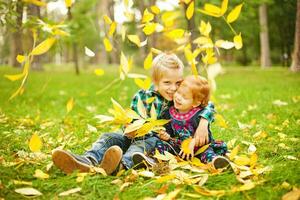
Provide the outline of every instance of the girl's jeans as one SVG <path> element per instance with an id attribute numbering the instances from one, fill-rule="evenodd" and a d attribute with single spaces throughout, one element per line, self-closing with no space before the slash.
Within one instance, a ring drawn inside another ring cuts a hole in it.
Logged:
<path id="1" fill-rule="evenodd" d="M 128 169 L 133 167 L 134 165 L 132 158 L 133 153 L 137 152 L 144 153 L 144 152 L 149 153 L 155 150 L 155 148 L 156 144 L 159 139 L 157 137 L 153 136 L 146 136 L 142 138 L 134 139 L 130 139 L 120 133 L 105 133 L 100 136 L 100 137 L 94 144 L 93 142 L 92 148 L 85 153 L 85 156 L 92 157 L 97 163 L 101 162 L 104 154 L 108 148 L 115 145 L 119 146 L 123 151 L 122 164 Z"/>

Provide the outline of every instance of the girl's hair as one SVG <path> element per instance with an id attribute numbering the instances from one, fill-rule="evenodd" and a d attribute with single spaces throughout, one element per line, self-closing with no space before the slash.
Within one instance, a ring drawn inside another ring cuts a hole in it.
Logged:
<path id="1" fill-rule="evenodd" d="M 193 96 L 193 102 L 197 104 L 202 107 L 204 107 L 208 105 L 208 103 L 210 96 L 210 89 L 208 81 L 203 77 L 202 76 L 198 76 L 190 75 L 185 78 L 181 85 L 188 87 L 191 91 Z"/>
<path id="2" fill-rule="evenodd" d="M 184 66 L 182 62 L 175 54 L 171 53 L 161 53 L 155 57 L 152 63 L 152 79 L 154 83 L 158 83 L 166 72 L 166 69 L 179 69 L 183 70 Z"/>

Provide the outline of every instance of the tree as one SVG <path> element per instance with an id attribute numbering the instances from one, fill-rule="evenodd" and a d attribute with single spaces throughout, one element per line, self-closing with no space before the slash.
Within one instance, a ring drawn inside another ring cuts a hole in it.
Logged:
<path id="1" fill-rule="evenodd" d="M 268 26 L 267 9 L 267 5 L 266 3 L 262 3 L 259 8 L 259 12 L 260 30 L 260 35 L 261 61 L 261 67 L 269 67 L 271 66 L 270 51 L 269 43 Z"/>
<path id="2" fill-rule="evenodd" d="M 298 0 L 297 3 L 297 10 L 296 19 L 295 37 L 294 44 L 293 61 L 291 66 L 291 70 L 295 72 L 299 72 L 300 70 L 300 0 Z"/>

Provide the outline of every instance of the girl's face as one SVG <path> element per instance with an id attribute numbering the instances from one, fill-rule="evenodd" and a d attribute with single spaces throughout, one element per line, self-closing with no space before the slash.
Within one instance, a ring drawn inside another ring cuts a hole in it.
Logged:
<path id="1" fill-rule="evenodd" d="M 181 113 L 185 113 L 192 109 L 194 106 L 193 95 L 191 90 L 188 86 L 183 83 L 178 89 L 175 93 L 174 96 L 174 107 Z"/>
<path id="2" fill-rule="evenodd" d="M 183 79 L 183 70 L 181 69 L 167 69 L 164 74 L 162 78 L 159 80 L 157 84 L 155 84 L 156 88 L 156 89 L 166 100 L 171 101 L 173 100 L 174 94 L 178 88 Z"/>

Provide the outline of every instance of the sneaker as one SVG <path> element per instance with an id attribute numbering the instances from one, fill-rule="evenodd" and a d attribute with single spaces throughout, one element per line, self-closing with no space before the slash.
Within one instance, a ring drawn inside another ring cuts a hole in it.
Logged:
<path id="1" fill-rule="evenodd" d="M 230 163 L 228 159 L 222 156 L 219 156 L 215 157 L 212 161 L 212 165 L 213 165 L 215 169 L 219 169 L 226 168 L 230 165 Z"/>
<path id="2" fill-rule="evenodd" d="M 64 173 L 69 174 L 70 174 L 77 170 L 81 172 L 89 172 L 93 165 L 93 163 L 87 157 L 74 154 L 64 150 L 56 149 L 52 151 L 52 159 L 55 166 L 56 166 L 64 172 Z"/>
<path id="3" fill-rule="evenodd" d="M 104 154 L 103 158 L 99 166 L 99 167 L 103 168 L 108 175 L 112 174 L 118 167 L 122 158 L 123 154 L 123 153 L 122 149 L 118 146 L 114 145 L 108 149 L 107 150 Z"/>
<path id="4" fill-rule="evenodd" d="M 133 153 L 132 158 L 133 162 L 135 167 L 134 167 L 135 169 L 146 168 L 149 166 L 152 167 L 156 164 L 155 160 L 147 156 L 142 153 L 138 152 L 134 152 L 136 153 Z"/>

